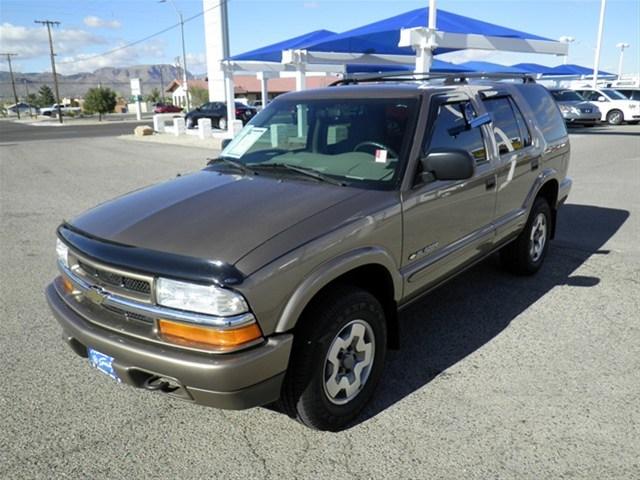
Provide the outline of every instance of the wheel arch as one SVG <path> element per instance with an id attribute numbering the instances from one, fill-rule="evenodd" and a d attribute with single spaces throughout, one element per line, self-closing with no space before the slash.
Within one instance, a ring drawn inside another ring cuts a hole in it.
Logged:
<path id="1" fill-rule="evenodd" d="M 557 178 L 548 178 L 538 190 L 535 199 L 540 197 L 545 198 L 551 210 L 551 228 L 550 237 L 551 239 L 555 238 L 556 225 L 556 221 L 558 205 L 559 184 Z"/>
<path id="2" fill-rule="evenodd" d="M 378 248 L 366 248 L 335 259 L 322 265 L 311 273 L 298 287 L 289 300 L 276 326 L 276 332 L 286 332 L 295 328 L 300 318 L 304 316 L 304 312 L 318 295 L 330 288 L 335 288 L 341 285 L 351 285 L 359 287 L 372 293 L 381 303 L 385 311 L 388 332 L 389 346 L 397 349 L 398 339 L 397 304 L 401 297 L 402 291 L 402 279 L 392 258 L 385 250 Z"/>

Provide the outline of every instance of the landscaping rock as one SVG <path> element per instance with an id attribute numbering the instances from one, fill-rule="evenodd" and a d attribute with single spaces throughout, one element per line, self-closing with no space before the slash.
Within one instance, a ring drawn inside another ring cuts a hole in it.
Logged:
<path id="1" fill-rule="evenodd" d="M 137 136 L 146 136 L 153 135 L 153 129 L 149 126 L 136 126 L 134 130 L 134 135 Z"/>

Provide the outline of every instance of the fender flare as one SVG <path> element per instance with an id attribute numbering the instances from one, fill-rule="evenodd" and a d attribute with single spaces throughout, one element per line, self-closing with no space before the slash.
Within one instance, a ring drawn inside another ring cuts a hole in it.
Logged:
<path id="1" fill-rule="evenodd" d="M 320 265 L 307 276 L 290 297 L 277 323 L 275 333 L 282 333 L 291 330 L 296 324 L 304 309 L 318 292 L 332 281 L 344 274 L 359 267 L 370 265 L 379 265 L 386 269 L 392 278 L 394 290 L 394 300 L 399 301 L 402 294 L 402 278 L 395 262 L 387 251 L 379 247 L 364 247 L 346 253 Z"/>

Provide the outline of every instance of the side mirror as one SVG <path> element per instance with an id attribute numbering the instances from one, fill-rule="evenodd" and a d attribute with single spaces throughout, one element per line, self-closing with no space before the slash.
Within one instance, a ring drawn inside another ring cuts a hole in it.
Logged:
<path id="1" fill-rule="evenodd" d="M 221 143 L 221 148 L 223 149 L 227 147 L 227 145 L 233 140 L 230 138 L 224 138 Z"/>
<path id="2" fill-rule="evenodd" d="M 605 102 L 608 100 L 603 96 L 599 96 L 597 100 L 597 101 L 601 102 Z"/>
<path id="3" fill-rule="evenodd" d="M 460 149 L 433 149 L 421 160 L 423 168 L 423 175 L 430 174 L 438 180 L 464 180 L 472 177 L 475 169 L 475 160 L 468 151 Z"/>

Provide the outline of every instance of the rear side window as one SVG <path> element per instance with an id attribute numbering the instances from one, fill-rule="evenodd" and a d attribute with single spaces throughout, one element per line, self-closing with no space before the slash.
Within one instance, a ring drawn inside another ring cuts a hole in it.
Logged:
<path id="1" fill-rule="evenodd" d="M 529 133 L 523 118 L 519 110 L 510 97 L 501 97 L 484 100 L 485 106 L 492 118 L 492 127 L 500 155 L 503 155 L 513 151 L 519 150 L 530 145 L 531 141 Z"/>
<path id="2" fill-rule="evenodd" d="M 427 150 L 438 148 L 451 148 L 468 150 L 475 159 L 477 164 L 487 161 L 487 156 L 481 128 L 468 128 L 465 116 L 471 114 L 475 113 L 470 102 L 466 102 L 447 103 L 439 106 L 437 115 L 432 130 L 432 135 Z"/>
<path id="3" fill-rule="evenodd" d="M 547 142 L 552 142 L 563 138 L 567 136 L 565 123 L 553 98 L 545 88 L 539 85 L 533 84 L 525 84 L 516 86 L 533 112 L 537 124 Z"/>

